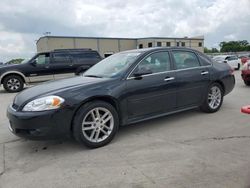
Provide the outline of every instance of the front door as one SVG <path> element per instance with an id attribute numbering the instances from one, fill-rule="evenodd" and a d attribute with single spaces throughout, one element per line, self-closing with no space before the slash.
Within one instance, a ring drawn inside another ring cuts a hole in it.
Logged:
<path id="1" fill-rule="evenodd" d="M 50 58 L 49 53 L 41 53 L 43 54 L 39 54 L 32 59 L 28 65 L 27 69 L 26 70 L 26 75 L 31 83 L 34 82 L 38 82 L 51 80 L 55 79 L 53 78 L 53 74 L 50 68 Z"/>
<path id="2" fill-rule="evenodd" d="M 169 53 L 165 51 L 157 52 L 147 56 L 141 61 L 130 75 L 127 80 L 126 86 L 127 100 L 128 115 L 128 119 L 133 121 L 134 120 L 148 117 L 149 116 L 157 115 L 165 112 L 173 110 L 176 106 L 176 93 L 175 72 L 171 71 L 171 65 Z M 134 76 L 143 71 L 149 73 L 141 76 Z"/>
<path id="3" fill-rule="evenodd" d="M 176 71 L 176 81 L 178 85 L 177 94 L 177 108 L 183 108 L 200 104 L 203 99 L 208 87 L 208 85 L 210 81 L 209 70 L 207 66 L 201 66 L 201 65 L 195 53 L 190 51 L 174 50 L 172 53 Z"/>

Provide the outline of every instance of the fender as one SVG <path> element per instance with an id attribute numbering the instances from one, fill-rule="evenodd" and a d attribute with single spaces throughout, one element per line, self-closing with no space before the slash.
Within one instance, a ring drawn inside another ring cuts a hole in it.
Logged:
<path id="1" fill-rule="evenodd" d="M 2 80 L 6 75 L 13 74 L 17 74 L 23 78 L 26 84 L 27 82 L 28 84 L 29 80 L 27 77 L 26 78 L 24 74 L 18 71 L 8 71 L 4 73 L 3 73 L 0 78 L 0 84 L 1 84 L 3 80 Z"/>

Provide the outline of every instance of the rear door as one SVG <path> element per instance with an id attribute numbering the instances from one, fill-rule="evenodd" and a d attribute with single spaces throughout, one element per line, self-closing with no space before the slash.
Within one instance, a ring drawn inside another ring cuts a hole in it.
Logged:
<path id="1" fill-rule="evenodd" d="M 198 105 L 201 103 L 207 90 L 210 80 L 209 66 L 205 66 L 201 65 L 199 60 L 197 56 L 194 52 L 190 51 L 180 50 L 173 50 L 172 53 L 173 60 L 175 65 L 176 73 L 177 80 L 176 81 L 178 85 L 177 92 L 177 108 L 185 108 Z"/>
<path id="2" fill-rule="evenodd" d="M 56 52 L 51 54 L 51 68 L 53 72 L 54 76 L 55 79 L 59 79 L 73 77 L 75 75 L 75 71 L 73 66 L 73 62 L 68 53 L 66 52 Z"/>

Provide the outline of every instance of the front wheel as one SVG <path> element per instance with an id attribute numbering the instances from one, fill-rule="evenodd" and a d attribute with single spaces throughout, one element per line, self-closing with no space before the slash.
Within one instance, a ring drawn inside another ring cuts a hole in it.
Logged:
<path id="1" fill-rule="evenodd" d="M 220 108 L 223 102 L 223 90 L 220 84 L 216 83 L 213 83 L 209 88 L 207 93 L 206 98 L 203 103 L 200 107 L 201 110 L 208 113 L 212 113 L 218 111 Z"/>
<path id="2" fill-rule="evenodd" d="M 21 77 L 17 75 L 8 75 L 10 76 L 6 76 L 3 81 L 3 86 L 6 91 L 11 93 L 18 92 L 22 90 L 23 90 L 24 84 L 24 83 Z"/>
<path id="3" fill-rule="evenodd" d="M 79 109 L 75 117 L 73 125 L 73 134 L 76 140 L 90 148 L 94 148 L 101 147 L 109 143 L 114 137 L 118 129 L 119 125 L 119 120 L 118 115 L 115 109 L 111 104 L 101 101 L 94 101 L 85 104 Z"/>

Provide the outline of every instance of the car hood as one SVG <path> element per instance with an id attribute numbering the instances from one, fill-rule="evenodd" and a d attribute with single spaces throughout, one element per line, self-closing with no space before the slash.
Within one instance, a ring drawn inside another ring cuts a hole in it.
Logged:
<path id="1" fill-rule="evenodd" d="M 106 78 L 95 78 L 80 76 L 78 76 L 76 77 L 54 81 L 46 82 L 42 84 L 26 89 L 17 95 L 14 100 L 14 104 L 18 106 L 20 106 L 27 102 L 31 100 L 40 97 L 38 96 L 53 95 L 54 92 L 55 93 L 63 92 L 63 91 L 75 88 L 89 85 L 104 82 L 110 79 Z"/>
<path id="2" fill-rule="evenodd" d="M 24 66 L 24 64 L 6 64 L 8 65 L 4 64 L 6 65 L 1 65 L 0 68 L 0 73 L 6 72 L 7 71 L 18 70 L 19 68 Z"/>

